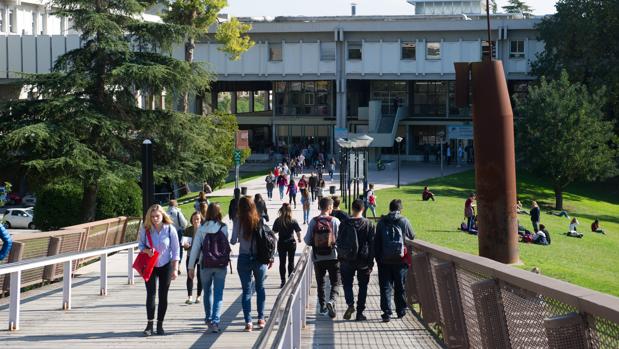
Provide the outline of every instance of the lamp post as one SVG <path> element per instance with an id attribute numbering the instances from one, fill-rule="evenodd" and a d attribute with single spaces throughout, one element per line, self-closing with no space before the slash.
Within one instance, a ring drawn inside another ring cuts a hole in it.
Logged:
<path id="1" fill-rule="evenodd" d="M 440 131 L 437 135 L 439 136 L 440 142 L 440 159 L 441 177 L 445 176 L 444 175 L 443 164 L 443 146 L 445 133 L 444 131 Z"/>
<path id="2" fill-rule="evenodd" d="M 363 189 L 364 195 L 368 188 L 368 169 L 369 145 L 373 142 L 374 138 L 369 136 L 366 134 L 355 139 L 355 144 L 363 150 L 364 158 L 363 167 L 364 165 L 363 172 Z"/>
<path id="3" fill-rule="evenodd" d="M 340 183 L 340 189 L 341 195 L 344 200 L 345 205 L 350 211 L 350 206 L 348 198 L 349 195 L 350 185 L 349 186 L 350 180 L 349 166 L 350 156 L 349 150 L 351 147 L 351 141 L 341 138 L 336 141 L 341 149 L 343 157 L 340 165 L 342 177 Z"/>
<path id="4" fill-rule="evenodd" d="M 397 188 L 400 188 L 400 160 L 401 146 L 400 146 L 403 139 L 403 138 L 398 136 L 398 137 L 395 138 L 395 140 L 397 144 L 398 151 L 397 164 Z"/>

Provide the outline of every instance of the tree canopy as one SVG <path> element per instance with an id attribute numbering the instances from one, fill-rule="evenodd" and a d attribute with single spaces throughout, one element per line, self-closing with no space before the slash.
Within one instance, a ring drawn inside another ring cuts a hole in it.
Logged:
<path id="1" fill-rule="evenodd" d="M 519 0 L 508 0 L 508 5 L 502 6 L 502 9 L 507 13 L 520 13 L 526 17 L 528 17 L 532 15 L 533 8 L 532 8 L 523 1 Z"/>
<path id="2" fill-rule="evenodd" d="M 606 86 L 606 100 L 605 109 L 610 119 L 616 120 L 616 126 L 619 126 L 619 68 L 619 12 L 619 1 L 609 0 L 559 0 L 556 5 L 557 14 L 545 17 L 537 27 L 540 39 L 544 41 L 545 49 L 537 58 L 532 66 L 534 74 L 538 76 L 544 75 L 553 79 L 558 78 L 563 70 L 567 71 L 572 81 L 584 83 L 592 92 Z"/>
<path id="3" fill-rule="evenodd" d="M 531 86 L 527 98 L 517 101 L 517 118 L 515 123 L 517 151 L 520 163 L 531 172 L 549 179 L 553 184 L 556 200 L 556 209 L 562 209 L 562 192 L 567 186 L 575 181 L 590 181 L 608 178 L 617 174 L 617 163 L 615 158 L 618 154 L 617 149 L 619 142 L 613 131 L 613 122 L 605 120 L 601 107 L 604 103 L 604 90 L 591 94 L 583 84 L 570 82 L 565 70 L 557 80 L 548 80 L 543 76 L 538 86 Z"/>
<path id="4" fill-rule="evenodd" d="M 219 115 L 207 118 L 166 110 L 163 105 L 153 108 L 164 94 L 198 93 L 208 89 L 210 76 L 202 65 L 174 59 L 168 53 L 173 43 L 182 41 L 188 34 L 186 27 L 170 24 L 145 22 L 140 18 L 145 9 L 155 4 L 157 0 L 52 0 L 51 5 L 56 15 L 73 18 L 75 29 L 81 33 L 81 47 L 63 54 L 55 63 L 51 73 L 25 76 L 24 81 L 31 97 L 26 100 L 13 100 L 0 107 L 0 127 L 3 131 L 0 147 L 11 151 L 3 151 L 0 155 L 2 162 L 26 167 L 30 175 L 41 185 L 65 178 L 79 179 L 84 189 L 82 204 L 82 222 L 95 219 L 96 197 L 102 179 L 111 177 L 138 180 L 140 165 L 140 147 L 143 139 L 152 139 L 155 151 L 155 176 L 160 181 L 165 178 L 174 181 L 203 180 L 208 177 L 213 182 L 222 181 L 232 163 L 233 133 L 237 128 L 236 121 L 232 116 Z M 143 98 L 148 101 L 149 108 L 141 108 L 138 101 Z"/>

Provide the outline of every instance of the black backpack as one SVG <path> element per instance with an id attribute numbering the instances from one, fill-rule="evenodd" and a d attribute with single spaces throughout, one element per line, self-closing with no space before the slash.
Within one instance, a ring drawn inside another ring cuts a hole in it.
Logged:
<path id="1" fill-rule="evenodd" d="M 400 219 L 393 219 L 387 218 L 382 221 L 380 234 L 382 239 L 382 253 L 381 258 L 384 264 L 394 264 L 401 263 L 405 252 L 403 231 L 400 225 Z"/>
<path id="2" fill-rule="evenodd" d="M 337 245 L 336 246 L 337 251 L 338 259 L 345 261 L 352 262 L 356 261 L 359 251 L 358 231 L 354 220 L 350 219 L 343 223 L 338 233 Z"/>
<path id="3" fill-rule="evenodd" d="M 268 226 L 261 220 L 258 228 L 254 235 L 256 236 L 256 240 L 257 254 L 256 258 L 259 263 L 264 264 L 268 264 L 273 262 L 276 248 L 277 240 L 275 235 L 269 226 Z"/>
<path id="4" fill-rule="evenodd" d="M 207 268 L 217 268 L 226 267 L 230 261 L 230 254 L 231 250 L 230 245 L 225 235 L 222 230 L 225 225 L 223 223 L 216 234 L 205 234 L 202 246 L 202 267 Z"/>

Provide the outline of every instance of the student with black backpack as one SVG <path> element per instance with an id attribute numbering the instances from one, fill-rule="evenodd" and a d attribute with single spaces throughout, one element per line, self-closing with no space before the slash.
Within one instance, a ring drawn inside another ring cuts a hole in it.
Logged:
<path id="1" fill-rule="evenodd" d="M 294 270 L 294 260 L 297 244 L 296 246 L 297 239 L 300 244 L 301 240 L 300 235 L 301 229 L 297 221 L 292 216 L 292 209 L 289 203 L 284 203 L 279 210 L 279 216 L 274 223 L 272 229 L 279 237 L 277 244 L 277 249 L 279 257 L 279 270 L 281 281 L 280 289 L 284 286 L 286 281 L 286 261 L 288 261 L 288 276 L 290 276 Z M 295 241 L 295 234 L 296 233 L 297 238 Z"/>
<path id="2" fill-rule="evenodd" d="M 329 216 L 333 208 L 333 202 L 331 198 L 323 197 L 319 202 L 320 215 L 315 217 L 310 222 L 304 240 L 307 245 L 312 246 L 312 259 L 314 263 L 315 275 L 317 283 L 318 295 L 321 315 L 328 313 L 331 318 L 335 318 L 336 314 L 336 300 L 339 294 L 338 289 L 340 284 L 339 263 L 337 256 L 336 245 L 337 233 L 340 223 L 337 218 Z M 325 294 L 325 277 L 328 271 L 331 288 L 329 301 L 326 301 Z"/>
<path id="3" fill-rule="evenodd" d="M 356 312 L 356 321 L 363 321 L 367 319 L 363 313 L 366 301 L 368 284 L 374 263 L 374 243 L 375 227 L 370 221 L 362 216 L 365 208 L 363 200 L 357 199 L 352 204 L 352 216 L 341 224 L 339 229 L 336 243 L 338 259 L 340 262 L 340 268 L 345 298 L 348 307 L 344 315 L 344 319 L 349 320 L 355 310 L 353 288 L 353 281 L 355 274 L 357 275 L 358 287 L 359 291 L 358 296 Z"/>
<path id="4" fill-rule="evenodd" d="M 223 294 L 227 272 L 227 267 L 230 261 L 230 253 L 231 249 L 228 240 L 228 230 L 227 225 L 223 223 L 220 205 L 217 203 L 210 203 L 207 210 L 204 223 L 199 227 L 194 237 L 188 261 L 188 277 L 194 279 L 194 266 L 199 263 L 199 271 L 204 293 L 204 300 L 205 322 L 208 326 L 210 331 L 217 334 L 220 330 L 219 326 L 223 301 Z"/>
<path id="5" fill-rule="evenodd" d="M 231 241 L 232 245 L 239 243 L 239 254 L 237 262 L 237 269 L 242 287 L 242 305 L 245 323 L 245 332 L 251 332 L 253 328 L 251 309 L 252 286 L 254 286 L 257 297 L 257 311 L 258 315 L 257 328 L 262 329 L 265 324 L 264 310 L 266 297 L 264 283 L 267 270 L 272 266 L 274 253 L 276 245 L 276 238 L 271 230 L 259 216 L 253 201 L 249 196 L 240 197 L 236 219 L 233 222 L 233 229 Z"/>
<path id="6" fill-rule="evenodd" d="M 413 229 L 407 218 L 401 215 L 402 203 L 400 199 L 395 199 L 390 202 L 389 209 L 391 213 L 381 218 L 376 227 L 375 246 L 375 256 L 378 266 L 378 270 L 380 293 L 380 303 L 383 313 L 381 316 L 384 322 L 389 322 L 392 315 L 391 300 L 393 294 L 397 317 L 401 318 L 405 316 L 406 312 L 405 290 L 404 288 L 407 272 L 410 265 L 410 251 L 415 234 Z"/>

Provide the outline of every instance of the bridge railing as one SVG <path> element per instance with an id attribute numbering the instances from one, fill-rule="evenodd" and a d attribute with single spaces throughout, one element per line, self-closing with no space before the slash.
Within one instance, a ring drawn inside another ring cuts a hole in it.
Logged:
<path id="1" fill-rule="evenodd" d="M 13 245 L 8 257 L 4 263 L 9 264 L 30 259 L 67 253 L 87 251 L 115 245 L 128 241 L 135 241 L 141 221 L 141 218 L 125 217 L 117 217 L 63 228 L 56 231 L 32 233 L 17 233 L 12 235 Z M 39 284 L 45 281 L 53 281 L 63 275 L 63 264 L 55 264 L 24 270 L 20 282 L 22 287 Z M 0 275 L 0 296 L 10 290 L 10 278 L 6 275 Z M 81 265 L 97 257 L 86 258 L 73 260 L 72 270 L 76 270 Z"/>
<path id="2" fill-rule="evenodd" d="M 407 300 L 410 305 L 419 304 L 421 318 L 428 324 L 435 324 L 440 327 L 445 345 L 452 348 L 619 348 L 619 298 L 601 293 L 528 271 L 522 270 L 481 257 L 458 252 L 421 241 L 415 241 L 412 266 L 407 279 Z M 572 262 L 566 260 L 566 268 Z"/>
<path id="3" fill-rule="evenodd" d="M 313 266 L 310 255 L 311 247 L 306 246 L 295 268 L 291 278 L 289 278 L 277 297 L 267 322 L 254 345 L 252 349 L 262 349 L 301 348 L 301 332 L 306 326 L 306 317 L 309 306 L 309 296 L 312 284 Z"/>
<path id="4" fill-rule="evenodd" d="M 71 309 L 72 266 L 75 262 L 91 258 L 100 258 L 100 295 L 106 295 L 108 286 L 107 279 L 107 258 L 108 254 L 124 250 L 128 251 L 128 284 L 134 284 L 134 274 L 132 266 L 134 258 L 134 250 L 138 245 L 137 241 L 83 252 L 75 252 L 65 253 L 54 256 L 29 259 L 0 266 L 0 275 L 10 275 L 9 331 L 19 330 L 20 324 L 20 311 L 22 279 L 22 275 L 30 271 L 59 264 L 63 264 L 63 296 L 62 309 L 67 310 Z"/>

